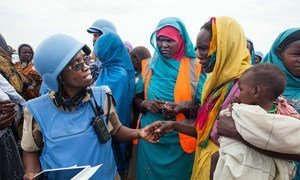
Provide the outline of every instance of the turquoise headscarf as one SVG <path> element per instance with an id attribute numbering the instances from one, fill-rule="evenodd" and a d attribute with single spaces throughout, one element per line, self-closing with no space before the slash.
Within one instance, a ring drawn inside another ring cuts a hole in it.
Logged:
<path id="1" fill-rule="evenodd" d="M 287 78 L 287 86 L 283 94 L 286 98 L 291 99 L 300 99 L 300 78 L 292 75 L 286 68 L 282 62 L 282 60 L 277 56 L 276 51 L 280 44 L 290 35 L 295 32 L 300 30 L 300 28 L 293 28 L 285 31 L 279 35 L 273 44 L 269 52 L 264 58 L 262 61 L 262 63 L 266 62 L 278 65 L 285 73 Z"/>

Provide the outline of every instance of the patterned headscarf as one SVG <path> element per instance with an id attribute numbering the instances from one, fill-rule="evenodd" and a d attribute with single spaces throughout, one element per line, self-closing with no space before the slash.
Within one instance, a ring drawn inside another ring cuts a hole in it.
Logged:
<path id="1" fill-rule="evenodd" d="M 248 51 L 246 47 L 246 39 L 242 28 L 237 21 L 229 17 L 224 16 L 222 17 L 217 17 L 215 22 L 216 28 L 216 37 L 212 36 L 212 43 L 215 38 L 216 45 L 210 45 L 210 47 L 216 47 L 216 62 L 213 71 L 207 79 L 203 88 L 202 99 L 202 104 L 206 99 L 207 97 L 212 91 L 231 80 L 238 78 L 245 70 L 249 68 L 250 56 Z"/>
<path id="2" fill-rule="evenodd" d="M 214 123 L 218 115 L 224 101 L 233 86 L 234 80 L 240 77 L 243 72 L 250 67 L 250 55 L 246 46 L 246 39 L 242 28 L 237 21 L 229 17 L 218 17 L 211 19 L 212 23 L 212 41 L 211 39 L 209 54 L 211 55 L 215 54 L 216 58 L 215 64 L 212 72 L 205 82 L 202 94 L 202 103 L 205 106 L 210 108 L 208 112 L 205 108 L 200 109 L 196 121 L 197 126 L 196 127 L 198 136 L 197 143 L 202 146 L 205 147 Z"/>
<path id="3" fill-rule="evenodd" d="M 11 61 L 11 57 L 9 56 L 9 52 L 8 47 L 4 38 L 0 33 L 0 73 L 1 73 L 3 77 L 5 77 L 10 84 L 15 88 L 18 93 L 21 93 L 23 88 L 23 83 L 20 75 L 16 70 L 14 67 L 13 63 Z"/>

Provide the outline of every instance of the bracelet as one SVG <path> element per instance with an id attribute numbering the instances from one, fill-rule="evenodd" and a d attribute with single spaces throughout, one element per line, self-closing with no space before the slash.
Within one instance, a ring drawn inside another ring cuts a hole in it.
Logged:
<path id="1" fill-rule="evenodd" d="M 173 131 L 178 131 L 177 127 L 179 123 L 180 122 L 175 122 L 175 124 L 173 128 Z"/>
<path id="2" fill-rule="evenodd" d="M 134 139 L 138 139 L 141 138 L 140 134 L 141 130 L 142 129 L 138 129 L 137 138 Z"/>
<path id="3" fill-rule="evenodd" d="M 147 101 L 147 100 L 143 100 L 140 106 L 140 107 L 142 110 L 144 105 Z"/>

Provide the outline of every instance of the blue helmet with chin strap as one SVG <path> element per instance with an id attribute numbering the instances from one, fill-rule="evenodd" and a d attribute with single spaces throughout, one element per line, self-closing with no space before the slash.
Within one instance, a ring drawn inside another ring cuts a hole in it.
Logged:
<path id="1" fill-rule="evenodd" d="M 104 34 L 104 33 L 111 32 L 117 33 L 117 31 L 115 25 L 111 22 L 107 20 L 103 19 L 99 19 L 95 21 L 89 29 L 87 29 L 87 32 L 90 33 L 95 33 L 100 32 Z"/>
<path id="2" fill-rule="evenodd" d="M 33 60 L 34 61 L 34 65 L 37 71 L 41 76 L 46 85 L 52 90 L 58 91 L 58 80 L 57 78 L 62 71 L 66 66 L 79 51 L 83 50 L 86 55 L 89 55 L 91 51 L 87 45 L 81 43 L 73 37 L 63 34 L 56 34 L 47 38 L 39 44 L 35 52 Z"/>

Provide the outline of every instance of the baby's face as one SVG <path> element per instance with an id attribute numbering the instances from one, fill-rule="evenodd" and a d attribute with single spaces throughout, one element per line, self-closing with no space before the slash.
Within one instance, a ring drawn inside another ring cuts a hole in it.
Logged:
<path id="1" fill-rule="evenodd" d="M 238 86 L 240 91 L 240 94 L 236 97 L 235 101 L 239 103 L 242 103 L 251 105 L 256 104 L 257 99 L 255 97 L 255 87 L 250 83 L 251 81 L 251 73 L 246 73 L 241 76 L 238 82 Z"/>

